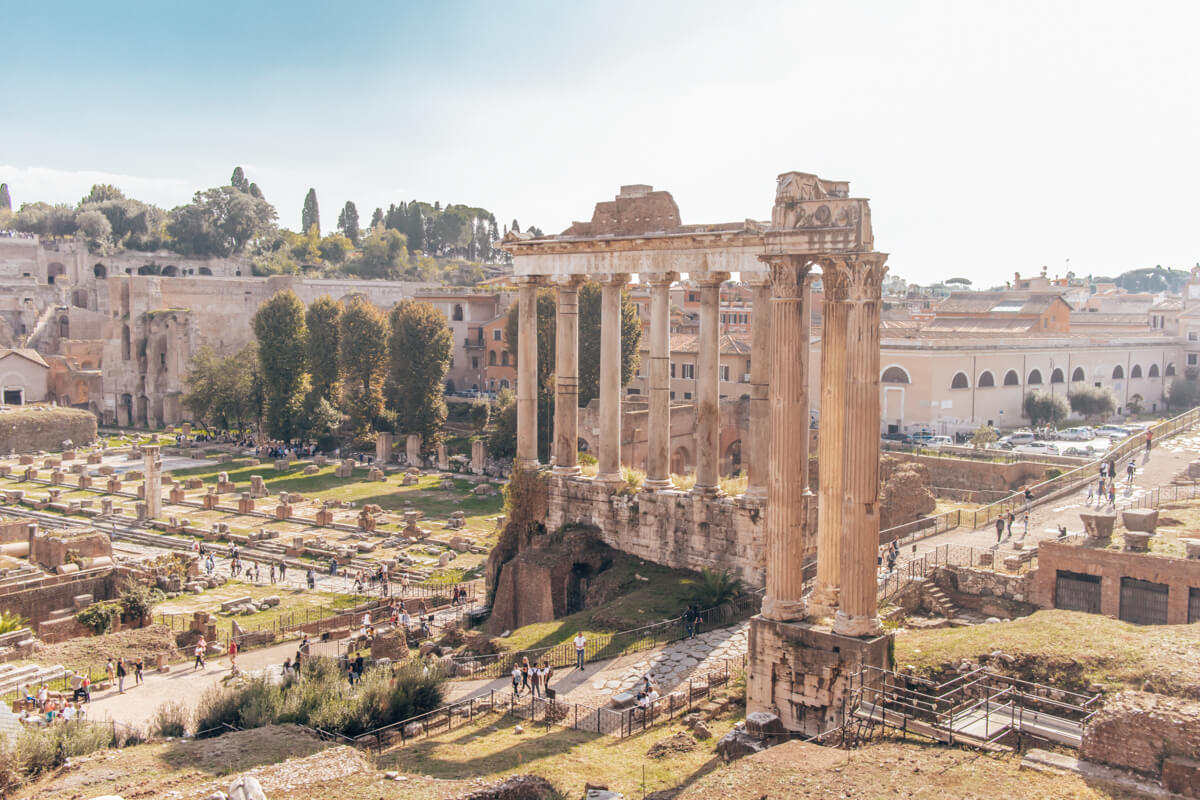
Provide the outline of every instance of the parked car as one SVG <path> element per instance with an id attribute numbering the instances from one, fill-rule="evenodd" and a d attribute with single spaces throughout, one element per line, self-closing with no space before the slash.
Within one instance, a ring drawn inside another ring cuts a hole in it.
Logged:
<path id="1" fill-rule="evenodd" d="M 1091 427 L 1083 426 L 1077 426 L 1058 431 L 1058 439 L 1068 441 L 1089 441 L 1096 437 Z"/>
<path id="2" fill-rule="evenodd" d="M 884 443 L 891 443 L 907 445 L 911 445 L 914 441 L 910 435 L 902 433 L 884 433 L 881 438 Z"/>
<path id="3" fill-rule="evenodd" d="M 1032 431 L 1027 429 L 1021 429 L 1002 438 L 1002 441 L 1006 440 L 1014 445 L 1022 445 L 1031 443 L 1035 441 L 1036 437 Z"/>
<path id="4" fill-rule="evenodd" d="M 1096 449 L 1090 444 L 1072 444 L 1061 449 L 1061 454 L 1065 456 L 1080 457 L 1090 457 L 1095 455 Z"/>
<path id="5" fill-rule="evenodd" d="M 1125 423 L 1120 426 L 1132 435 L 1143 434 L 1147 431 L 1149 427 L 1147 424 L 1143 423 L 1131 422 L 1133 423 Z"/>
<path id="6" fill-rule="evenodd" d="M 1013 448 L 1013 453 L 1021 453 L 1047 455 L 1060 455 L 1059 446 L 1051 442 L 1042 442 L 1036 441 L 1025 444 L 1018 445 Z"/>
<path id="7" fill-rule="evenodd" d="M 925 444 L 936 436 L 930 431 L 925 430 L 912 434 L 911 437 L 914 443 L 919 444 Z"/>
<path id="8" fill-rule="evenodd" d="M 1095 428 L 1094 432 L 1097 437 L 1101 437 L 1119 440 L 1123 439 L 1131 435 L 1124 427 L 1113 424 L 1106 424 Z"/>
<path id="9" fill-rule="evenodd" d="M 945 446 L 954 446 L 954 440 L 949 436 L 942 436 L 932 436 L 922 445 L 930 449 L 938 450 Z"/>

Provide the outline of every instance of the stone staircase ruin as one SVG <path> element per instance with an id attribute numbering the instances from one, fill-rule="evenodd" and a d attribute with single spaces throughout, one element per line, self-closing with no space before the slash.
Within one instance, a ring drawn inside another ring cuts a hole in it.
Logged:
<path id="1" fill-rule="evenodd" d="M 961 608 L 956 604 L 931 579 L 926 579 L 921 585 L 922 596 L 927 600 L 932 609 L 948 619 L 953 619 L 961 613 Z"/>

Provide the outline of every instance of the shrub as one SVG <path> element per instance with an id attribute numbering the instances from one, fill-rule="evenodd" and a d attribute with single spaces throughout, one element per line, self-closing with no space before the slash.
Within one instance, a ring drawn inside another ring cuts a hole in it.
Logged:
<path id="1" fill-rule="evenodd" d="M 143 581 L 134 581 L 126 585 L 119 598 L 122 616 L 125 620 L 140 623 L 151 615 L 154 607 L 165 599 L 165 594 L 160 590 Z"/>
<path id="2" fill-rule="evenodd" d="M 90 605 L 76 614 L 76 620 L 89 629 L 96 635 L 102 635 L 110 630 L 115 619 L 121 615 L 122 611 L 121 601 L 103 601 Z"/>
<path id="3" fill-rule="evenodd" d="M 44 728 L 37 728 L 24 730 L 16 742 L 14 761 L 25 776 L 31 777 L 61 767 L 68 758 L 81 756 L 113 745 L 113 730 L 107 725 L 82 722 L 72 722 Z"/>
<path id="4" fill-rule="evenodd" d="M 622 495 L 630 495 L 638 493 L 642 486 L 646 476 L 644 471 L 631 467 L 625 466 L 621 466 L 620 471 L 621 473 L 622 483 L 617 490 L 617 494 Z"/>
<path id="5" fill-rule="evenodd" d="M 151 722 L 150 730 L 153 735 L 161 737 L 179 738 L 187 733 L 191 716 L 187 704 L 179 701 L 170 701 L 159 706 L 156 710 Z"/>
<path id="6" fill-rule="evenodd" d="M 6 611 L 0 610 L 0 634 L 9 633 L 23 628 L 27 626 L 27 620 L 19 615 Z"/>
<path id="7" fill-rule="evenodd" d="M 702 570 L 699 580 L 692 587 L 691 598 L 702 609 L 712 608 L 731 601 L 742 594 L 744 589 L 742 581 L 728 572 L 706 568 Z"/>

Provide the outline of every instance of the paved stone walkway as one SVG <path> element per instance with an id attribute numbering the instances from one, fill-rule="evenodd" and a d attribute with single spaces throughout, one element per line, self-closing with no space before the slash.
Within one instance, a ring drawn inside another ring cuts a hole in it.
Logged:
<path id="1" fill-rule="evenodd" d="M 1167 484 L 1190 463 L 1200 458 L 1200 430 L 1176 436 L 1155 444 L 1148 458 L 1140 450 L 1132 457 L 1136 469 L 1133 485 L 1126 484 L 1126 458 L 1118 463 L 1117 510 L 1127 507 L 1154 489 Z M 1070 534 L 1083 531 L 1079 514 L 1098 509 L 1102 511 L 1112 510 L 1107 503 L 1100 505 L 1097 500 L 1087 501 L 1088 486 L 1082 486 L 1079 490 L 1035 507 L 1030 515 L 1029 531 L 1022 544 L 1034 547 L 1037 542 L 1058 537 L 1060 525 L 1065 526 Z M 957 545 L 985 549 L 997 549 L 995 530 L 990 522 L 976 530 L 962 527 L 928 538 L 916 544 L 914 552 L 911 546 L 902 552 L 901 564 L 908 558 L 925 554 L 943 545 Z M 1013 538 L 1021 538 L 1024 529 L 1019 512 L 1013 527 Z M 1015 550 L 1007 536 L 998 549 L 1002 554 Z M 1098 481 L 1098 471 L 1093 480 Z"/>

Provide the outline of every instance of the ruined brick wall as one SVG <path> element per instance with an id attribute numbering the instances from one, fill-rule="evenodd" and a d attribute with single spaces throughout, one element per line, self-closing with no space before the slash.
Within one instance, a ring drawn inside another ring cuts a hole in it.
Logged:
<path id="1" fill-rule="evenodd" d="M 615 549 L 665 566 L 695 570 L 706 568 L 731 571 L 750 586 L 763 586 L 765 579 L 763 555 L 763 529 L 760 509 L 740 498 L 707 499 L 684 492 L 664 492 L 615 495 L 607 488 L 585 479 L 564 480 L 556 478 L 551 481 L 547 530 L 554 531 L 571 522 L 593 525 L 600 529 L 602 541 Z M 810 508 L 810 523 L 815 531 L 816 502 Z"/>
<path id="2" fill-rule="evenodd" d="M 93 413 L 77 409 L 30 406 L 18 409 L 9 409 L 0 416 L 0 453 L 25 453 L 37 451 L 56 451 L 62 449 L 63 440 L 70 440 L 76 445 L 89 444 L 97 439 L 97 418 Z"/>
<path id="3" fill-rule="evenodd" d="M 1122 692 L 1110 700 L 1088 723 L 1084 731 L 1080 754 L 1083 759 L 1131 770 L 1155 777 L 1160 776 L 1165 758 L 1200 759 L 1200 702 L 1141 692 Z"/>
<path id="4" fill-rule="evenodd" d="M 73 607 L 73 598 L 79 595 L 91 594 L 94 601 L 113 599 L 116 591 L 114 570 L 109 568 L 79 577 L 71 575 L 57 576 L 46 576 L 40 580 L 21 584 L 16 587 L 0 589 L 0 607 L 28 619 L 30 626 L 40 633 L 40 627 L 52 611 Z"/>
<path id="5" fill-rule="evenodd" d="M 1184 624 L 1188 623 L 1188 602 L 1190 588 L 1200 588 L 1200 561 L 1149 554 L 1103 550 L 1084 546 L 1043 541 L 1038 547 L 1038 568 L 1034 576 L 1030 602 L 1044 608 L 1056 608 L 1056 580 L 1058 570 L 1101 577 L 1101 614 L 1118 618 L 1120 611 L 1121 577 L 1127 577 L 1168 585 L 1167 624 Z"/>
<path id="6" fill-rule="evenodd" d="M 1040 482 L 1044 479 L 1047 466 L 1039 463 L 1019 462 L 1005 464 L 965 459 L 945 458 L 898 452 L 888 452 L 887 456 L 903 461 L 910 461 L 924 465 L 929 471 L 930 481 L 933 487 L 973 490 L 1011 491 L 1026 485 Z"/>
<path id="7" fill-rule="evenodd" d="M 1031 602 L 1033 579 L 1033 572 L 1027 572 L 1018 576 L 970 567 L 948 565 L 936 569 L 933 581 L 959 605 L 989 617 L 1011 618 L 1031 613 L 1037 608 Z"/>

